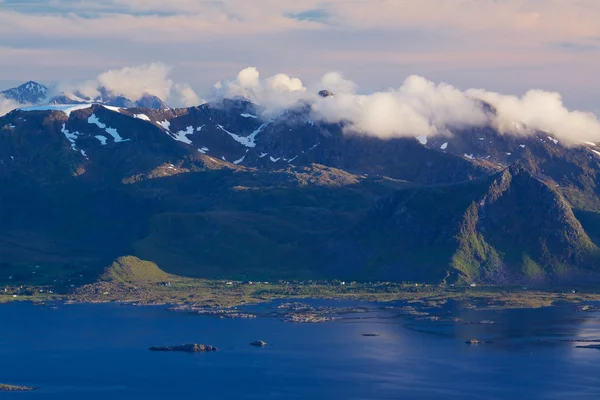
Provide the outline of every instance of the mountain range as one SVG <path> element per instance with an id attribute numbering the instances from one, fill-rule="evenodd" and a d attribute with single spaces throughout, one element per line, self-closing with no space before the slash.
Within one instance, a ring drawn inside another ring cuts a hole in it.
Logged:
<path id="1" fill-rule="evenodd" d="M 149 94 L 145 94 L 140 98 L 136 100 L 132 100 L 101 87 L 98 88 L 98 95 L 91 97 L 85 95 L 77 91 L 73 93 L 67 93 L 63 92 L 53 95 L 51 93 L 56 91 L 34 81 L 30 81 L 17 87 L 0 92 L 0 96 L 14 101 L 19 104 L 26 105 L 31 105 L 50 104 L 54 105 L 71 104 L 103 104 L 108 106 L 128 108 L 135 107 L 142 107 L 156 109 L 166 109 L 170 108 L 165 102 L 156 96 Z"/>
<path id="2" fill-rule="evenodd" d="M 596 281 L 600 275 L 600 149 L 595 142 L 566 147 L 549 132 L 531 131 L 527 136 L 501 133 L 491 126 L 456 130 L 450 135 L 385 139 L 346 132 L 344 121 L 328 123 L 313 119 L 306 105 L 299 105 L 266 119 L 261 106 L 244 99 L 224 99 L 189 108 L 173 109 L 152 96 L 135 102 L 106 93 L 99 99 L 53 98 L 45 104 L 15 110 L 0 118 L 0 245 L 0 280 L 31 281 L 96 276 L 115 258 L 128 254 L 156 263 L 167 272 L 192 277 L 256 279 L 306 279 L 385 280 L 438 283 L 537 284 Z M 22 102 L 38 103 L 45 91 L 31 82 L 5 93 Z"/>

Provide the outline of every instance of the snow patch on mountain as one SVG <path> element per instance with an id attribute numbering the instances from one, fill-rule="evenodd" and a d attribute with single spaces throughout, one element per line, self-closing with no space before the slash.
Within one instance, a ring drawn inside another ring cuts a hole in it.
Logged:
<path id="1" fill-rule="evenodd" d="M 241 136 L 229 131 L 222 126 L 224 125 L 217 124 L 217 127 L 221 130 L 226 133 L 230 136 L 237 142 L 247 147 L 256 147 L 256 143 L 255 141 L 256 137 L 270 122 L 266 122 L 260 126 L 253 132 L 247 136 Z"/>
<path id="2" fill-rule="evenodd" d="M 243 113 L 239 115 L 243 116 L 241 117 L 248 118 L 252 118 L 254 119 L 259 118 L 257 116 L 246 113 Z"/>
<path id="3" fill-rule="evenodd" d="M 21 108 L 18 110 L 27 112 L 34 111 L 63 111 L 68 117 L 74 111 L 90 108 L 93 104 L 68 104 L 64 105 L 48 105 L 25 107 Z"/>
<path id="4" fill-rule="evenodd" d="M 428 143 L 428 139 L 427 136 L 421 135 L 419 136 L 417 136 L 417 140 L 423 145 L 426 145 Z"/>
<path id="5" fill-rule="evenodd" d="M 150 122 L 151 120 L 147 115 L 143 114 L 134 114 L 134 118 L 139 119 Z"/>
<path id="6" fill-rule="evenodd" d="M 187 135 L 190 135 L 194 133 L 194 129 L 192 126 L 188 126 L 185 131 L 179 131 L 175 133 L 173 138 L 178 141 L 188 144 L 192 144 L 191 140 L 187 138 Z"/>
<path id="7" fill-rule="evenodd" d="M 71 149 L 75 151 L 77 151 L 76 142 L 76 140 L 80 134 L 79 132 L 70 132 L 70 131 L 66 129 L 66 125 L 64 122 L 62 125 L 61 131 L 70 143 L 71 145 Z"/>
<path id="8" fill-rule="evenodd" d="M 86 103 L 84 104 L 52 104 L 33 106 L 19 108 L 20 111 L 30 112 L 31 111 L 63 111 L 68 117 L 74 111 L 85 109 L 92 107 L 96 103 Z M 121 108 L 102 105 L 105 108 L 111 111 L 120 112 Z"/>
<path id="9" fill-rule="evenodd" d="M 95 138 L 99 140 L 101 144 L 102 145 L 106 145 L 107 143 L 107 138 L 105 136 L 101 135 L 96 135 Z"/>
<path id="10" fill-rule="evenodd" d="M 103 107 L 111 111 L 120 113 L 121 108 L 119 107 L 110 106 L 106 105 L 103 105 Z"/>
<path id="11" fill-rule="evenodd" d="M 100 129 L 104 129 L 105 132 L 111 136 L 112 136 L 116 144 L 117 143 L 127 141 L 129 141 L 129 139 L 123 139 L 115 128 L 107 127 L 105 124 L 101 123 L 97 116 L 93 113 L 88 119 L 88 123 L 98 126 Z"/>
<path id="12" fill-rule="evenodd" d="M 439 147 L 443 150 L 447 149 L 448 145 L 448 142 L 446 142 L 444 143 Z"/>
<path id="13" fill-rule="evenodd" d="M 170 132 L 170 122 L 166 120 L 162 121 L 157 121 L 157 124 L 161 126 L 164 129 L 169 132 Z"/>

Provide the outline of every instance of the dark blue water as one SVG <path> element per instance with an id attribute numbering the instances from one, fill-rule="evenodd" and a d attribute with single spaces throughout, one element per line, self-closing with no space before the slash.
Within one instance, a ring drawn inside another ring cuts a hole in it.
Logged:
<path id="1" fill-rule="evenodd" d="M 375 309 L 372 313 L 346 316 L 342 320 L 320 324 L 288 324 L 274 318 L 260 318 L 253 320 L 230 320 L 168 312 L 162 307 L 137 307 L 114 305 L 61 305 L 56 308 L 21 303 L 0 306 L 0 382 L 40 387 L 39 391 L 28 393 L 0 393 L 0 399 L 316 399 L 600 399 L 600 350 L 579 349 L 570 343 L 538 343 L 539 339 L 600 339 L 600 316 L 596 313 L 578 313 L 571 308 L 484 313 L 464 312 L 460 316 L 465 320 L 495 319 L 493 326 L 420 321 Z M 220 352 L 198 354 L 149 352 L 147 348 L 153 345 L 170 345 L 191 342 L 219 346 Z M 494 344 L 468 346 L 463 342 L 470 337 L 493 340 Z M 248 343 L 257 339 L 268 341 L 268 348 L 253 348 Z M 379 332 L 380 337 L 362 337 L 364 332 Z"/>

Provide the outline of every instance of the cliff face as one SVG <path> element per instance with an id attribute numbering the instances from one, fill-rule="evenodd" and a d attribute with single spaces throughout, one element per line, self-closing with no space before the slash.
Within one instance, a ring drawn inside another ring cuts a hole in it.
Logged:
<path id="1" fill-rule="evenodd" d="M 360 244 L 364 254 L 369 254 L 364 265 L 377 262 L 386 266 L 384 272 L 397 279 L 409 274 L 415 279 L 439 281 L 443 279 L 500 284 L 527 282 L 548 283 L 565 279 L 596 279 L 598 250 L 573 212 L 571 206 L 560 193 L 535 177 L 524 167 L 515 165 L 490 178 L 469 183 L 403 190 L 379 202 L 351 237 Z"/>

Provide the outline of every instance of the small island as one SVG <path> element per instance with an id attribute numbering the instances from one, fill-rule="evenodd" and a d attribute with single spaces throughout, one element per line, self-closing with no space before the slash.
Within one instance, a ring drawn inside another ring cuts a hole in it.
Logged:
<path id="1" fill-rule="evenodd" d="M 468 340 L 464 343 L 471 345 L 477 345 L 485 343 L 486 342 L 481 341 L 477 339 L 472 338 Z"/>
<path id="2" fill-rule="evenodd" d="M 258 340 L 251 343 L 249 344 L 252 346 L 259 347 L 263 347 L 267 346 L 267 343 L 261 340 Z"/>
<path id="3" fill-rule="evenodd" d="M 367 337 L 377 337 L 381 335 L 377 333 L 376 333 L 362 333 L 362 336 Z"/>
<path id="4" fill-rule="evenodd" d="M 600 345 L 588 345 L 586 346 L 576 346 L 576 348 L 591 349 L 593 349 L 600 350 Z"/>
<path id="5" fill-rule="evenodd" d="M 204 352 L 211 352 L 218 351 L 218 348 L 210 345 L 198 344 L 182 344 L 184 345 L 172 346 L 153 346 L 148 349 L 152 351 L 173 352 L 187 352 L 191 353 Z"/>
<path id="6" fill-rule="evenodd" d="M 36 390 L 36 388 L 24 386 L 11 385 L 5 384 L 0 384 L 0 392 L 27 392 Z"/>

